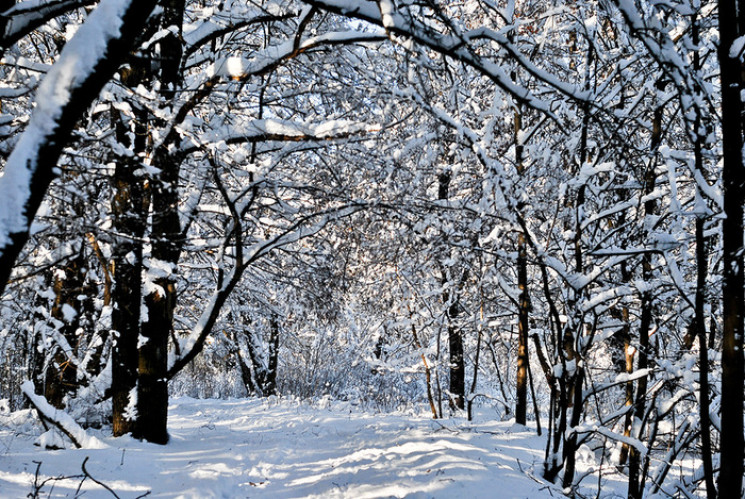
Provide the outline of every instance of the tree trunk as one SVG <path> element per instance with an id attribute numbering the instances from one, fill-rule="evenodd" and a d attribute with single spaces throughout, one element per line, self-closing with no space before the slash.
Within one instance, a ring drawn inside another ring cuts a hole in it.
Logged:
<path id="1" fill-rule="evenodd" d="M 178 166 L 159 164 L 161 171 L 158 179 L 152 183 L 152 201 L 151 256 L 149 274 L 154 284 L 144 298 L 144 302 L 147 309 L 147 320 L 142 325 L 141 333 L 143 342 L 139 349 L 138 413 L 140 418 L 136 436 L 154 443 L 166 443 L 168 439 L 167 428 L 167 415 L 168 397 L 167 388 L 168 344 L 169 338 L 173 332 L 173 320 L 176 303 L 176 275 L 181 247 L 181 230 L 178 212 Z"/>
<path id="2" fill-rule="evenodd" d="M 132 432 L 135 422 L 128 408 L 132 392 L 136 387 L 138 358 L 137 349 L 141 309 L 142 239 L 145 229 L 146 200 L 142 180 L 133 174 L 137 164 L 118 163 L 115 168 L 115 186 L 116 192 L 112 205 L 113 221 L 114 228 L 118 236 L 112 250 L 114 263 L 112 299 L 113 304 L 112 319 L 112 332 L 114 340 L 112 352 L 112 375 L 113 433 L 115 437 Z"/>
<path id="3" fill-rule="evenodd" d="M 450 360 L 450 382 L 449 389 L 451 397 L 451 402 L 455 408 L 462 410 L 465 409 L 465 377 L 464 352 L 462 332 L 460 328 L 453 324 L 453 320 L 457 318 L 459 311 L 459 304 L 456 302 L 449 307 L 448 312 L 448 318 L 449 322 L 448 329 Z"/>
<path id="4" fill-rule="evenodd" d="M 64 276 L 55 276 L 54 282 L 55 302 L 51 312 L 53 317 L 61 321 L 63 325 L 59 332 L 70 348 L 75 349 L 79 339 L 77 334 L 80 323 L 81 308 L 78 299 L 83 292 L 85 259 L 82 250 L 63 270 Z M 52 365 L 48 366 L 44 394 L 49 403 L 58 408 L 63 408 L 63 398 L 77 386 L 77 366 L 74 359 L 75 351 L 65 352 L 60 346 L 56 346 L 57 350 L 53 357 Z M 75 313 L 74 317 L 69 317 L 64 307 L 69 307 Z"/>
<path id="5" fill-rule="evenodd" d="M 515 423 L 526 425 L 529 358 L 528 342 L 529 334 L 529 306 L 527 272 L 527 254 L 525 236 L 521 232 L 518 237 L 518 257 L 517 262 L 518 288 L 520 292 L 518 312 L 518 341 L 516 389 Z"/>
<path id="6" fill-rule="evenodd" d="M 479 318 L 476 351 L 473 366 L 473 375 L 470 390 L 470 394 L 467 403 L 467 417 L 468 421 L 472 421 L 472 414 L 473 402 L 476 395 L 479 367 L 480 369 L 480 354 L 483 334 L 484 314 L 484 299 L 482 286 L 479 284 Z M 479 262 L 479 279 L 483 281 L 483 264 L 480 257 Z"/>
<path id="7" fill-rule="evenodd" d="M 648 288 L 653 279 L 651 253 L 645 252 L 641 258 L 642 278 L 645 288 L 641 295 L 641 304 L 639 334 L 639 345 L 637 351 L 637 370 L 647 369 L 649 365 L 649 338 L 652 322 L 652 296 Z M 643 432 L 648 382 L 648 375 L 643 375 L 637 380 L 636 397 L 632 412 L 633 416 L 631 436 L 636 439 L 641 440 Z M 628 493 L 629 499 L 641 499 L 644 488 L 641 478 L 642 456 L 638 448 L 632 446 L 629 450 L 629 470 Z M 655 155 L 662 139 L 662 107 L 658 107 L 654 112 L 650 149 Z M 657 203 L 653 198 L 644 202 L 644 238 L 648 236 L 652 228 L 649 224 L 657 212 Z M 655 162 L 654 157 L 647 166 L 644 178 L 644 194 L 647 198 L 654 190 L 656 181 L 655 168 Z"/>
<path id="8" fill-rule="evenodd" d="M 633 372 L 633 351 L 631 347 L 631 341 L 629 323 L 629 310 L 628 305 L 624 304 L 619 307 L 612 308 L 610 312 L 612 317 L 623 324 L 620 330 L 613 334 L 611 340 L 613 360 L 615 365 L 616 372 L 631 375 Z M 624 419 L 623 434 L 626 438 L 631 435 L 631 429 L 633 421 L 633 416 L 631 408 L 633 405 L 634 383 L 632 379 L 625 382 L 624 397 L 624 405 L 627 409 Z M 630 447 L 627 443 L 623 443 L 619 454 L 618 465 L 622 467 L 626 465 L 628 458 Z M 622 283 L 629 283 L 630 277 L 626 269 L 626 265 L 622 263 L 621 268 Z"/>
<path id="9" fill-rule="evenodd" d="M 723 244 L 723 325 L 721 411 L 721 444 L 719 486 L 718 496 L 722 499 L 738 498 L 742 496 L 743 462 L 744 456 L 743 427 L 743 327 L 744 289 L 742 248 L 743 244 L 743 200 L 745 196 L 745 169 L 743 165 L 743 104 L 740 93 L 743 89 L 743 70 L 739 54 L 730 57 L 730 51 L 736 39 L 745 33 L 745 12 L 741 3 L 730 0 L 719 0 L 719 22 L 720 40 L 718 50 L 722 98 L 723 180 L 725 217 L 722 223 Z"/>
<path id="10" fill-rule="evenodd" d="M 465 376 L 464 353 L 462 331 L 455 323 L 460 311 L 460 306 L 458 298 L 458 292 L 455 288 L 450 291 L 446 289 L 443 293 L 443 301 L 446 307 L 446 312 L 449 348 L 449 388 L 451 408 L 465 410 Z M 438 177 L 438 200 L 445 200 L 449 199 L 449 187 L 452 174 L 448 171 L 444 171 Z M 442 283 L 444 287 L 451 283 L 447 281 L 452 279 L 452 275 L 448 276 L 447 268 L 442 268 L 443 276 Z"/>
<path id="11" fill-rule="evenodd" d="M 265 396 L 273 396 L 277 394 L 277 382 L 278 360 L 279 350 L 280 328 L 279 322 L 277 318 L 273 317 L 270 323 L 271 328 L 270 333 L 266 381 L 264 389 Z"/>
<path id="12" fill-rule="evenodd" d="M 566 439 L 564 446 L 564 472 L 562 485 L 565 490 L 573 488 L 576 465 L 576 453 L 578 446 L 578 433 L 574 431 L 580 422 L 583 411 L 584 396 L 582 387 L 584 378 L 584 368 L 579 361 L 575 373 L 572 379 L 573 387 L 572 417 L 569 423 L 571 433 Z"/>
<path id="13" fill-rule="evenodd" d="M 515 423 L 526 425 L 529 361 L 529 349 L 528 345 L 529 329 L 529 300 L 527 274 L 527 245 L 525 233 L 519 233 L 517 243 L 517 282 L 520 293 L 518 307 L 518 340 L 515 411 Z M 522 127 L 522 117 L 521 108 L 517 106 L 514 113 L 514 132 L 515 162 L 517 166 L 518 173 L 522 175 L 525 168 L 523 162 L 524 146 L 520 138 Z M 522 201 L 518 208 L 522 213 L 523 205 Z M 516 73 L 513 72 L 512 79 L 516 81 Z"/>
<path id="14" fill-rule="evenodd" d="M 138 413 L 139 417 L 136 437 L 155 443 L 164 444 L 168 442 L 167 422 L 168 393 L 167 389 L 168 345 L 169 338 L 173 332 L 173 321 L 176 302 L 176 276 L 183 243 L 178 208 L 179 198 L 178 194 L 180 159 L 167 154 L 155 154 L 155 166 L 161 172 L 152 180 L 151 259 L 149 272 L 154 284 L 144 298 L 148 319 L 141 325 L 143 342 L 139 350 Z M 180 68 L 182 49 L 180 38 L 184 6 L 183 0 L 164 0 L 161 4 L 164 10 L 162 27 L 166 29 L 172 26 L 178 27 L 178 34 L 170 32 L 160 42 L 161 71 L 159 76 L 164 97 L 171 99 L 180 80 Z"/>
<path id="15" fill-rule="evenodd" d="M 639 341 L 637 370 L 648 368 L 649 340 L 649 334 L 652 314 L 651 307 L 651 297 L 646 290 L 642 295 L 641 312 L 639 332 Z M 639 378 L 636 389 L 636 397 L 633 410 L 632 433 L 632 438 L 640 439 L 643 432 L 643 420 L 646 403 L 648 376 L 644 375 Z M 643 485 L 640 481 L 641 460 L 642 456 L 639 450 L 634 445 L 629 450 L 629 469 L 628 498 L 633 499 L 640 499 L 642 495 Z M 651 273 L 648 254 L 644 254 L 642 265 L 645 283 Z"/>
<path id="16" fill-rule="evenodd" d="M 131 148 L 134 154 L 134 160 L 117 162 L 114 174 L 114 198 L 112 204 L 113 223 L 116 235 L 112 251 L 114 284 L 111 295 L 113 307 L 112 318 L 112 331 L 114 340 L 112 352 L 112 379 L 113 433 L 115 437 L 135 431 L 136 416 L 133 396 L 137 383 L 138 351 L 137 345 L 140 332 L 142 289 L 141 279 L 143 267 L 143 240 L 149 206 L 149 200 L 143 179 L 134 172 L 140 169 L 139 157 L 145 153 L 147 146 L 147 110 L 135 109 L 134 140 L 133 143 L 118 116 L 118 111 L 112 111 L 118 143 Z M 146 77 L 148 69 L 133 67 L 121 73 L 122 83 L 135 89 Z"/>

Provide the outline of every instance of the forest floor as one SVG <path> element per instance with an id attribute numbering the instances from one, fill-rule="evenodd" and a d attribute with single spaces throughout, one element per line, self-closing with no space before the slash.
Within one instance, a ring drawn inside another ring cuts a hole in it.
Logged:
<path id="1" fill-rule="evenodd" d="M 0 413 L 0 498 L 23 498 L 37 489 L 38 497 L 133 498 L 144 495 L 156 498 L 282 498 L 299 497 L 342 498 L 405 497 L 426 498 L 545 498 L 562 496 L 560 488 L 539 478 L 546 437 L 538 437 L 534 429 L 489 419 L 485 411 L 470 422 L 460 418 L 441 420 L 403 413 L 375 414 L 343 403 L 313 404 L 277 399 L 205 400 L 174 398 L 169 409 L 170 444 L 163 446 L 141 442 L 128 437 L 111 438 L 106 430 L 88 430 L 104 444 L 94 449 L 45 450 L 34 444 L 42 431 L 33 412 Z M 587 474 L 584 492 L 594 497 L 597 492 L 597 478 L 588 472 L 596 464 L 591 453 L 579 455 L 578 474 Z M 613 497 L 622 490 L 620 476 L 604 475 L 600 497 Z M 84 459 L 87 473 L 112 491 L 88 478 L 82 481 Z"/>

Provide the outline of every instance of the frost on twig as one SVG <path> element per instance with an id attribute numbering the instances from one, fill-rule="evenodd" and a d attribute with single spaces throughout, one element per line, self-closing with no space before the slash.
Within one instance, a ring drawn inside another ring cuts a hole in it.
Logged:
<path id="1" fill-rule="evenodd" d="M 30 381 L 25 381 L 21 386 L 22 391 L 36 410 L 41 420 L 50 423 L 67 437 L 73 444 L 77 448 L 87 448 L 100 449 L 108 447 L 96 437 L 88 435 L 86 431 L 67 413 L 52 406 L 48 402 L 43 396 L 35 394 L 34 389 L 34 384 Z"/>

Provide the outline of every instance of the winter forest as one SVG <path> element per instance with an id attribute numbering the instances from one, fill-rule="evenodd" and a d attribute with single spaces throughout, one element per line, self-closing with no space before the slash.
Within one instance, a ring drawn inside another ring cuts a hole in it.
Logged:
<path id="1" fill-rule="evenodd" d="M 174 497 L 179 490 L 123 489 L 124 471 L 96 481 L 94 467 L 110 457 L 112 469 L 138 452 L 160 455 L 185 444 L 175 431 L 195 420 L 178 410 L 217 414 L 244 399 L 253 412 L 243 438 L 275 435 L 283 447 L 292 445 L 271 427 L 301 425 L 334 407 L 345 412 L 335 431 L 357 418 L 381 425 L 369 439 L 386 438 L 385 422 L 445 441 L 439 458 L 477 459 L 464 449 L 466 437 L 482 443 L 484 462 L 496 463 L 507 437 L 533 441 L 532 461 L 510 464 L 525 488 L 464 488 L 459 497 L 673 497 L 740 498 L 743 493 L 743 322 L 745 303 L 743 236 L 745 105 L 745 5 L 735 0 L 41 0 L 0 1 L 0 497 L 58 497 Z M 368 489 L 295 489 L 295 497 L 457 497 L 455 489 L 437 489 L 434 471 L 424 489 L 386 489 L 381 478 Z M 238 488 L 178 497 L 291 497 L 257 475 Z M 501 464 L 480 474 L 501 483 Z M 51 466 L 71 461 L 74 477 Z"/>

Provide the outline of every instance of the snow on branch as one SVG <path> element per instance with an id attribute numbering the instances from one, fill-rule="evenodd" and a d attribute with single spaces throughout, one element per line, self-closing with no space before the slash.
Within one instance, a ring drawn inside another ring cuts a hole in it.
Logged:
<path id="1" fill-rule="evenodd" d="M 43 396 L 35 394 L 33 382 L 27 380 L 21 385 L 21 389 L 24 394 L 37 411 L 41 419 L 52 424 L 68 437 L 77 448 L 101 449 L 109 447 L 95 437 L 88 434 L 69 414 L 50 405 Z"/>
<path id="2" fill-rule="evenodd" d="M 641 440 L 615 432 L 603 426 L 586 424 L 572 428 L 567 431 L 569 435 L 575 433 L 579 434 L 595 432 L 608 438 L 617 441 L 635 448 L 639 452 L 641 456 L 646 456 L 648 450 L 645 444 Z"/>
<path id="3" fill-rule="evenodd" d="M 238 57 L 230 57 L 217 60 L 212 69 L 207 71 L 216 75 L 237 80 L 245 80 L 252 75 L 261 74 L 270 71 L 283 61 L 294 57 L 299 54 L 320 46 L 379 42 L 387 39 L 383 31 L 365 32 L 352 30 L 350 31 L 331 32 L 308 38 L 298 44 L 295 40 L 288 40 L 280 44 L 271 46 L 257 52 L 249 59 Z"/>
<path id="4" fill-rule="evenodd" d="M 247 81 L 252 76 L 264 74 L 273 70 L 284 62 L 312 49 L 325 45 L 348 44 L 359 42 L 373 42 L 385 39 L 384 33 L 376 32 L 342 31 L 344 32 L 333 32 L 305 39 L 301 42 L 291 40 L 277 46 L 272 46 L 258 52 L 250 59 L 239 57 L 221 58 L 207 69 L 208 79 L 188 90 L 194 94 L 178 108 L 170 122 L 169 128 L 161 135 L 162 139 L 155 148 L 155 155 L 170 154 L 169 147 L 175 143 L 181 132 L 181 125 L 192 111 L 214 91 L 220 82 L 227 78 L 236 81 Z M 232 138 L 233 143 L 247 142 L 261 140 L 304 140 L 295 130 L 288 135 L 275 135 L 257 134 Z M 196 146 L 183 148 L 181 154 L 189 154 L 203 147 L 201 139 Z M 313 129 L 307 128 L 306 131 L 324 132 L 322 125 L 315 125 Z M 326 130 L 324 139 L 332 138 Z M 315 138 L 308 135 L 307 140 Z M 288 132 L 288 126 L 283 130 Z"/>
<path id="5" fill-rule="evenodd" d="M 210 42 L 229 33 L 236 32 L 247 27 L 259 24 L 286 20 L 297 15 L 294 11 L 283 13 L 272 14 L 262 10 L 252 10 L 245 13 L 243 19 L 235 20 L 240 16 L 235 12 L 233 4 L 229 4 L 230 9 L 231 23 L 227 24 L 210 19 L 199 25 L 195 28 L 189 31 L 184 33 L 183 37 L 185 42 L 184 57 L 186 59 Z"/>
<path id="6" fill-rule="evenodd" d="M 330 120 L 312 123 L 277 119 L 257 119 L 234 127 L 226 134 L 216 134 L 212 137 L 202 137 L 211 142 L 224 142 L 228 144 L 236 144 L 248 142 L 278 141 L 286 142 L 341 139 L 361 134 L 380 131 L 381 125 L 363 123 L 347 120 Z"/>

